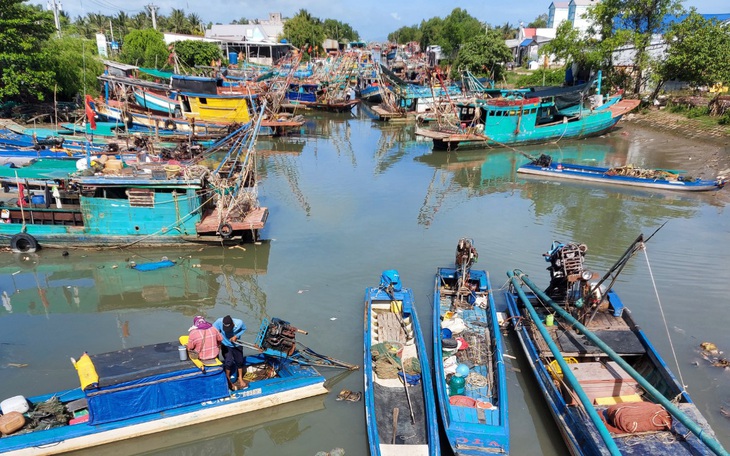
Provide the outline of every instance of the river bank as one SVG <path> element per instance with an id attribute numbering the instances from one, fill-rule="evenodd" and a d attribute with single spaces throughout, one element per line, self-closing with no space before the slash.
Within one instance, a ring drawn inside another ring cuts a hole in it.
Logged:
<path id="1" fill-rule="evenodd" d="M 627 115 L 624 120 L 630 123 L 643 127 L 672 134 L 687 139 L 703 142 L 715 146 L 724 147 L 727 152 L 730 153 L 730 125 L 710 125 L 701 118 L 689 118 L 681 114 L 673 113 L 665 109 L 650 108 L 646 110 L 635 112 Z"/>

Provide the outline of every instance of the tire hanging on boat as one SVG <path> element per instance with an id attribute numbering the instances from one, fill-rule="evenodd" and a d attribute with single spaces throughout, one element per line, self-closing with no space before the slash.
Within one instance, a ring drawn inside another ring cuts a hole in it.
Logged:
<path id="1" fill-rule="evenodd" d="M 219 232 L 222 238 L 226 239 L 230 239 L 233 235 L 233 229 L 231 225 L 231 224 L 226 222 L 226 223 L 221 224 L 219 228 Z"/>
<path id="2" fill-rule="evenodd" d="M 11 250 L 15 253 L 33 253 L 37 251 L 39 247 L 37 240 L 31 235 L 26 233 L 18 233 L 11 238 L 10 244 Z"/>
<path id="3" fill-rule="evenodd" d="M 175 131 L 177 127 L 176 122 L 171 119 L 166 119 L 164 123 L 164 127 L 165 129 Z"/>

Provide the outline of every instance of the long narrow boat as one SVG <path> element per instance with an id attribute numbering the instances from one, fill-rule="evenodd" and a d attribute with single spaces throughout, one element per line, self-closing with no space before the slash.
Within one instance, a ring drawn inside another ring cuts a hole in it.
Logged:
<path id="1" fill-rule="evenodd" d="M 719 190 L 726 184 L 727 180 L 724 176 L 719 176 L 713 180 L 693 178 L 675 171 L 655 169 L 645 169 L 629 165 L 620 167 L 607 168 L 564 163 L 554 163 L 548 155 L 542 155 L 537 159 L 519 167 L 516 172 L 529 175 L 618 185 L 687 192 Z"/>
<path id="2" fill-rule="evenodd" d="M 371 456 L 429 455 L 435 456 L 440 454 L 436 406 L 425 344 L 418 321 L 412 290 L 408 288 L 402 288 L 398 271 L 388 270 L 382 273 L 380 286 L 367 288 L 365 294 L 364 346 L 364 386 L 366 421 Z"/>
<path id="3" fill-rule="evenodd" d="M 509 431 L 507 389 L 503 356 L 503 343 L 488 272 L 470 268 L 479 259 L 471 239 L 461 239 L 457 245 L 455 267 L 439 268 L 435 277 L 434 292 L 433 332 L 434 336 L 434 368 L 439 407 L 447 439 L 455 455 L 482 455 L 492 453 L 509 454 Z M 460 377 L 465 383 L 463 392 L 459 391 Z"/>
<path id="4" fill-rule="evenodd" d="M 555 242 L 545 258 L 550 264 L 551 283 L 543 292 L 520 270 L 508 271 L 511 285 L 506 294 L 508 309 L 526 357 L 566 444 L 572 455 L 665 454 L 670 455 L 728 454 L 715 439 L 713 430 L 632 316 L 612 287 L 621 270 L 635 253 L 644 248 L 644 238 L 640 235 L 613 267 L 601 279 L 583 267 L 586 246 L 582 244 L 563 244 Z"/>
<path id="5" fill-rule="evenodd" d="M 6 399 L 12 419 L 23 413 L 29 417 L 22 428 L 0 439 L 0 453 L 11 455 L 38 455 L 63 453 L 134 438 L 229 417 L 327 393 L 324 383 L 325 379 L 317 370 L 292 358 L 270 355 L 266 352 L 246 357 L 248 388 L 236 391 L 230 391 L 222 364 L 203 366 L 198 360 L 181 359 L 178 343 L 165 342 L 96 355 L 83 355 L 75 364 L 82 387 L 26 399 L 21 396 Z M 278 341 L 285 336 L 277 332 Z"/>

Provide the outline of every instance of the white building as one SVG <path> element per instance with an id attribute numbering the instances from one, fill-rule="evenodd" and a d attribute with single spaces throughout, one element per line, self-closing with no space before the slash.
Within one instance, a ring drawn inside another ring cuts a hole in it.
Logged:
<path id="1" fill-rule="evenodd" d="M 563 2 L 554 2 L 550 4 L 549 9 L 548 17 L 547 28 L 553 29 L 557 29 L 558 27 L 563 21 L 568 20 L 569 10 L 570 1 L 565 1 Z"/>
<path id="2" fill-rule="evenodd" d="M 573 28 L 577 29 L 581 32 L 586 32 L 591 24 L 590 20 L 585 17 L 587 12 L 590 7 L 594 6 L 600 2 L 600 0 L 570 0 L 568 8 L 568 20 L 573 24 Z M 555 26 L 559 25 L 559 23 Z"/>

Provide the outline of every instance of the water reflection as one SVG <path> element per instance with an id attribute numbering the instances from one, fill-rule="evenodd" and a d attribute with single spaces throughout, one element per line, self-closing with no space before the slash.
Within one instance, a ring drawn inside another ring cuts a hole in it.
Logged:
<path id="1" fill-rule="evenodd" d="M 257 275 L 266 273 L 270 247 L 268 241 L 245 249 L 224 250 L 218 247 L 209 247 L 193 249 L 161 249 L 127 252 L 72 251 L 67 254 L 55 249 L 36 253 L 5 255 L 0 257 L 0 290 L 3 306 L 0 310 L 0 318 L 11 314 L 46 315 L 65 313 L 86 313 L 161 308 L 189 313 L 212 308 L 218 301 L 230 302 L 232 306 L 242 303 L 252 308 L 265 307 L 265 296 L 256 283 Z M 133 270 L 132 265 L 159 261 L 163 256 L 175 261 L 175 266 L 149 271 Z M 122 323 L 120 329 L 124 334 L 129 331 Z"/>

